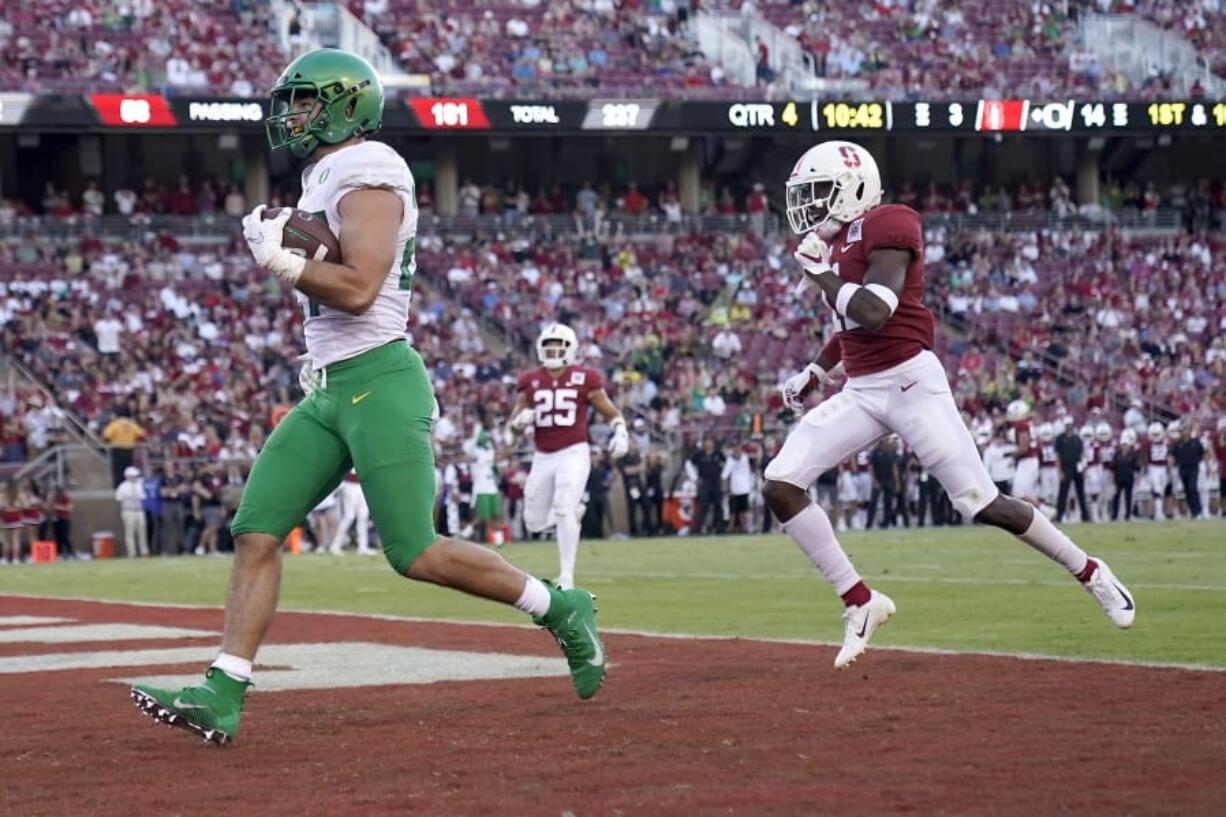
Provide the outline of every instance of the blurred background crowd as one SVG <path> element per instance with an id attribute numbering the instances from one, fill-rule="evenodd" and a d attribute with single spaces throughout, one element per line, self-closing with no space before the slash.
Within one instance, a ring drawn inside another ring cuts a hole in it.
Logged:
<path id="1" fill-rule="evenodd" d="M 435 431 L 439 529 L 479 537 L 472 511 L 472 442 L 483 429 L 493 436 L 507 537 L 523 537 L 520 508 L 529 447 L 501 435 L 518 373 L 534 364 L 530 345 L 545 322 L 563 320 L 579 332 L 583 363 L 601 369 L 632 427 L 632 455 L 613 466 L 600 453 L 609 429 L 595 424 L 586 536 L 769 530 L 760 497 L 761 471 L 794 420 L 782 408 L 777 384 L 809 360 L 831 329 L 826 307 L 796 289 L 792 239 L 780 231 L 781 181 L 800 142 L 753 142 L 737 137 L 655 139 L 668 164 L 702 153 L 704 176 L 684 208 L 684 175 L 634 160 L 645 142 L 552 151 L 547 175 L 521 172 L 539 147 L 492 137 L 455 178 L 455 212 L 444 212 L 434 172 L 420 174 L 418 268 L 408 335 L 427 361 L 443 412 Z M 552 100 L 634 97 L 647 88 L 660 100 L 793 98 L 964 99 L 1025 95 L 1054 99 L 1214 99 L 1226 81 L 1226 11 L 1219 0 L 1047 0 L 1043 2 L 891 0 L 845 5 L 803 0 L 364 0 L 310 4 L 284 0 L 48 0 L 7 8 L 0 20 L 0 91 L 51 94 L 152 91 L 172 96 L 264 97 L 281 65 L 339 25 L 368 33 L 392 93 Z M 272 207 L 296 201 L 294 170 L 254 162 L 251 150 L 217 163 L 199 157 L 226 143 L 184 135 L 183 162 L 141 161 L 156 139 L 102 145 L 93 171 L 83 141 L 64 166 L 18 165 L 19 149 L 51 150 L 55 135 L 22 134 L 0 176 L 0 473 L 5 560 L 27 556 L 32 541 L 67 541 L 85 472 L 98 469 L 123 512 L 123 544 L 133 554 L 223 553 L 246 471 L 272 428 L 296 401 L 302 319 L 279 284 L 254 268 L 235 226 L 259 189 Z M 937 346 L 969 425 L 1007 485 L 1010 403 L 1024 402 L 1034 423 L 1082 441 L 1083 451 L 1054 466 L 1062 472 L 1112 471 L 1095 494 L 1035 498 L 1076 518 L 1221 513 L 1219 480 L 1226 471 L 1226 180 L 1218 168 L 1165 174 L 1178 163 L 1157 149 L 1172 143 L 1056 145 L 957 148 L 892 159 L 886 198 L 924 214 L 928 305 L 938 316 Z M 842 526 L 959 524 L 946 499 L 901 445 L 888 440 L 824 477 L 813 490 Z M 335 551 L 348 545 L 344 503 L 332 497 L 303 526 L 304 547 Z M 1114 512 L 1104 504 L 1126 481 L 1114 462 L 1126 432 L 1135 435 L 1135 491 Z M 1117 45 L 1161 44 L 1140 62 L 1105 57 L 1102 21 L 1129 28 Z M 1160 459 L 1172 478 L 1156 499 L 1148 468 Z M 1077 150 L 1101 155 L 1086 173 Z"/>

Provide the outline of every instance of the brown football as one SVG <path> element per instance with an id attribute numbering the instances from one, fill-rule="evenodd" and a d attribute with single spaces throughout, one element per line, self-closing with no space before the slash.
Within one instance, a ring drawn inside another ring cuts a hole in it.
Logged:
<path id="1" fill-rule="evenodd" d="M 338 263 L 342 260 L 339 242 L 328 226 L 326 219 L 322 214 L 317 215 L 301 209 L 295 209 L 283 229 L 283 246 L 295 253 L 309 259 Z M 283 210 L 276 208 L 266 208 L 263 212 L 263 219 L 271 219 L 280 216 Z"/>

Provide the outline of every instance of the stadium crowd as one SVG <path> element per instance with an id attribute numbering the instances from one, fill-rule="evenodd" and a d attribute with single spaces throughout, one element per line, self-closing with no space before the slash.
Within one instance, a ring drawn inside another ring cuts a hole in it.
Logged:
<path id="1" fill-rule="evenodd" d="M 1092 52 L 1084 50 L 1078 42 L 1078 17 L 1086 12 L 1135 14 L 1181 34 L 1200 50 L 1205 66 L 1220 75 L 1226 70 L 1226 43 L 1222 35 L 1223 14 L 1217 0 L 1153 0 L 1057 0 L 1053 2 L 1019 3 L 996 0 L 971 5 L 945 0 L 922 0 L 860 4 L 794 3 L 789 0 L 747 0 L 738 5 L 753 5 L 770 21 L 797 39 L 818 61 L 819 73 L 830 78 L 865 78 L 875 93 L 895 98 L 945 98 L 1002 97 L 1006 95 L 1114 98 L 1153 98 L 1169 92 L 1172 78 L 1155 67 L 1140 84 L 1100 63 Z"/>
<path id="2" fill-rule="evenodd" d="M 7 90 L 53 93 L 93 91 L 138 92 L 152 89 L 195 94 L 245 97 L 265 94 L 286 56 L 270 29 L 271 13 L 268 3 L 253 0 L 41 0 L 37 3 L 7 4 L 0 22 L 0 84 Z"/>
<path id="3" fill-rule="evenodd" d="M 976 185 L 969 180 L 954 184 L 904 182 L 896 191 L 887 192 L 887 199 L 913 208 L 931 219 L 984 214 L 1049 215 L 1057 220 L 1076 217 L 1104 222 L 1110 214 L 1136 214 L 1142 223 L 1154 223 L 1161 211 L 1176 213 L 1192 231 L 1220 228 L 1226 215 L 1226 183 L 1204 179 L 1195 184 L 1104 180 L 1097 203 L 1076 204 L 1067 181 L 1057 176 L 1049 183 L 1029 179 L 1010 185 Z M 240 218 L 249 209 L 239 181 L 205 177 L 196 182 L 183 175 L 171 183 L 148 177 L 138 184 L 124 184 L 105 191 L 92 179 L 75 191 L 47 181 L 38 199 L 0 199 L 0 231 L 33 216 L 51 216 L 68 220 L 86 220 L 103 216 L 125 216 L 138 225 L 158 216 Z M 533 216 L 576 215 L 592 226 L 611 216 L 652 217 L 665 227 L 677 228 L 685 221 L 678 193 L 672 181 L 650 186 L 632 181 L 622 184 L 545 184 L 531 190 L 512 176 L 502 181 L 465 179 L 458 188 L 458 214 L 462 216 L 500 216 L 510 224 Z M 698 212 L 703 215 L 745 215 L 763 217 L 776 205 L 760 181 L 746 180 L 735 186 L 706 184 L 699 191 Z M 419 210 L 426 216 L 435 215 L 432 186 L 424 182 L 417 190 Z M 294 195 L 286 187 L 274 185 L 269 192 L 269 206 L 289 205 Z"/>
<path id="4" fill-rule="evenodd" d="M 523 0 L 477 7 L 455 0 L 348 0 L 347 7 L 371 28 L 407 72 L 427 75 L 432 94 L 553 98 L 633 95 L 646 86 L 667 96 L 754 95 L 761 90 L 733 87 L 722 66 L 703 57 L 689 23 L 695 9 L 761 16 L 791 36 L 813 57 L 819 77 L 866 79 L 874 95 L 933 98 L 993 96 L 1003 94 L 1148 98 L 1169 91 L 1171 80 L 1156 67 L 1140 84 L 1102 65 L 1077 43 L 1077 18 L 1085 12 L 1131 13 L 1178 33 L 1199 50 L 1205 69 L 1226 74 L 1226 16 L 1218 0 L 1055 0 L 1033 4 L 992 0 L 971 6 L 949 0 L 882 0 L 869 4 L 835 4 L 804 0 L 727 0 L 701 3 L 629 0 Z M 263 95 L 286 56 L 275 31 L 286 28 L 290 47 L 305 36 L 298 5 L 285 4 L 285 26 L 274 20 L 272 6 L 259 0 L 47 0 L 12 7 L 0 21 L 0 84 L 9 89 L 46 92 L 159 89 L 169 93 L 240 96 Z M 753 85 L 769 85 L 776 79 L 767 47 L 758 41 Z"/>
<path id="5" fill-rule="evenodd" d="M 422 236 L 418 244 L 419 281 L 409 332 L 431 368 L 443 415 L 437 427 L 441 526 L 465 529 L 465 446 L 476 428 L 499 429 L 512 400 L 514 375 L 528 363 L 518 354 L 546 320 L 563 319 L 580 333 L 586 361 L 608 373 L 613 395 L 631 417 L 640 472 L 599 461 L 592 474 L 589 533 L 603 527 L 608 502 L 599 501 L 618 483 L 640 485 L 631 506 L 633 531 L 724 526 L 724 501 L 737 508 L 737 527 L 766 521 L 753 488 L 747 511 L 730 486 L 751 484 L 787 427 L 776 385 L 812 354 L 824 329 L 825 311 L 809 294 L 797 294 L 787 239 L 750 230 L 703 236 L 664 229 L 634 237 L 588 229 L 559 235 Z M 10 388 L 0 404 L 5 462 L 25 461 L 65 435 L 67 413 L 115 449 L 115 483 L 131 464 L 152 480 L 166 462 L 179 462 L 187 484 L 213 487 L 188 494 L 182 532 L 150 519 L 147 536 L 163 552 L 210 552 L 224 545 L 225 489 L 239 490 L 246 465 L 296 396 L 299 315 L 275 282 L 255 272 L 236 236 L 227 244 L 185 245 L 164 230 L 137 241 L 32 238 L 0 241 L 0 341 L 48 392 Z M 988 232 L 937 226 L 928 230 L 926 252 L 934 306 L 957 331 L 939 330 L 938 345 L 969 423 L 992 440 L 1009 403 L 1020 398 L 1035 406 L 1037 420 L 1141 429 L 1166 410 L 1211 436 L 1226 413 L 1222 240 L 1198 233 L 1146 238 L 1111 232 Z M 926 479 L 902 459 L 893 504 L 918 519 L 952 520 L 936 492 L 918 512 Z M 524 467 L 522 450 L 502 450 L 503 491 L 513 520 Z M 869 524 L 862 476 L 842 485 L 836 473 L 833 498 L 856 496 L 844 523 Z M 709 441 L 721 455 L 718 467 L 698 454 L 687 461 L 667 454 Z M 871 454 L 865 453 L 850 473 L 872 472 Z M 1204 446 L 1220 459 L 1226 440 Z M 599 444 L 609 430 L 597 423 L 592 435 Z"/>

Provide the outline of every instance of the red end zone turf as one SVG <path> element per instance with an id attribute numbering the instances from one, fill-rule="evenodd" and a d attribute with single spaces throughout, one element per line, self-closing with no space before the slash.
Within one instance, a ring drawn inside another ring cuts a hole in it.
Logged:
<path id="1" fill-rule="evenodd" d="M 183 732 L 154 727 L 134 709 L 123 685 L 106 679 L 199 671 L 203 663 L 13 673 L 37 656 L 113 651 L 217 647 L 217 637 L 55 643 L 17 642 L 3 635 L 26 627 L 0 625 L 0 682 L 7 716 L 0 738 L 0 813 L 7 815 L 257 814 L 261 815 L 474 814 L 884 814 L 1219 813 L 1226 796 L 1221 750 L 1226 744 L 1226 673 L 875 650 L 847 674 L 830 671 L 831 648 L 732 640 L 692 640 L 609 635 L 610 675 L 604 690 L 591 702 L 577 701 L 565 676 L 259 692 L 250 697 L 238 742 L 225 749 L 201 744 Z M 360 617 L 280 613 L 266 644 L 357 642 L 557 659 L 548 634 L 530 629 L 405 622 Z M 68 602 L 0 597 L 0 616 L 48 616 L 74 620 L 51 628 L 94 623 L 126 623 L 217 631 L 221 611 Z"/>

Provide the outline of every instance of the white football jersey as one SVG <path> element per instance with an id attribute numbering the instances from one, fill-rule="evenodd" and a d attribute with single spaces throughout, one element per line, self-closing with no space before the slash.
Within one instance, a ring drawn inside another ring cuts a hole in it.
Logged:
<path id="1" fill-rule="evenodd" d="M 471 455 L 471 469 L 473 480 L 473 494 L 498 494 L 498 483 L 495 470 L 495 451 L 489 447 L 473 447 Z"/>
<path id="2" fill-rule="evenodd" d="M 302 192 L 297 208 L 325 216 L 330 230 L 339 237 L 343 226 L 338 209 L 341 199 L 351 191 L 368 188 L 384 188 L 396 193 L 402 201 L 403 212 L 394 260 L 371 307 L 363 314 L 355 315 L 317 303 L 301 292 L 296 293 L 306 316 L 304 330 L 307 350 L 317 369 L 352 357 L 405 336 L 408 320 L 411 284 L 415 271 L 415 237 L 418 219 L 413 177 L 405 161 L 395 150 L 380 142 L 365 141 L 331 153 L 303 170 Z"/>

